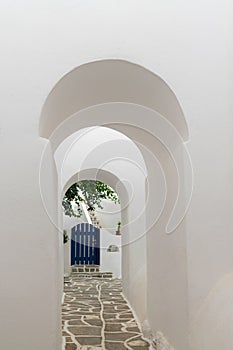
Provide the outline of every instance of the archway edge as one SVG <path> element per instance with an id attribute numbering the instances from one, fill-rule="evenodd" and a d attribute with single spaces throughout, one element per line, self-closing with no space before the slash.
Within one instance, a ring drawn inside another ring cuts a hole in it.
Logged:
<path id="1" fill-rule="evenodd" d="M 180 104 L 175 94 L 166 82 L 158 75 L 144 67 L 128 61 L 119 59 L 106 59 L 85 63 L 75 68 L 60 79 L 48 95 L 42 109 L 39 127 L 39 136 L 49 139 L 57 127 L 72 115 L 86 108 L 104 103 L 123 102 L 135 104 L 147 107 L 159 113 L 169 121 L 177 130 L 184 141 L 188 141 L 188 128 L 184 114 Z"/>
<path id="2" fill-rule="evenodd" d="M 128 203 L 129 198 L 127 188 L 126 190 L 125 184 L 121 182 L 120 178 L 113 173 L 109 171 L 103 169 L 93 168 L 87 168 L 89 169 L 85 169 L 81 170 L 77 173 L 72 176 L 67 180 L 62 189 L 62 197 L 63 197 L 65 193 L 71 185 L 78 181 L 89 179 L 90 180 L 96 180 L 101 181 L 112 187 L 118 194 L 125 203 Z M 117 190 L 117 186 L 118 182 L 120 184 L 122 188 L 122 189 L 119 194 L 119 187 Z M 121 195 L 124 194 L 124 196 Z"/>

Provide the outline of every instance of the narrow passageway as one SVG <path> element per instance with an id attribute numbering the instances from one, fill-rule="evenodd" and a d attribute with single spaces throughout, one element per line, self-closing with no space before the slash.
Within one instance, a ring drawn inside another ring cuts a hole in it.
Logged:
<path id="1" fill-rule="evenodd" d="M 74 350 L 78 349 L 87 350 L 95 350 L 99 349 L 114 350 L 132 349 L 145 350 L 149 349 L 149 344 L 143 338 L 131 309 L 122 294 L 122 287 L 121 280 L 117 279 L 101 278 L 78 277 L 73 273 L 69 279 L 65 284 L 65 294 L 62 312 L 63 338 L 63 350 Z"/>

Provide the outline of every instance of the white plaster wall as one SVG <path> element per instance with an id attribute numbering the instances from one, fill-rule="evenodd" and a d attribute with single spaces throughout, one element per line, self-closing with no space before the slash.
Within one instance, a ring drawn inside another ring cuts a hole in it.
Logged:
<path id="1" fill-rule="evenodd" d="M 229 350 L 232 348 L 232 344 L 229 340 L 230 334 L 232 334 L 232 310 L 231 306 L 233 302 L 233 277 L 232 273 L 229 273 L 220 280 L 213 288 L 195 314 L 195 316 L 192 320 L 191 336 L 192 342 L 190 345 L 190 349 L 224 349 Z"/>
<path id="2" fill-rule="evenodd" d="M 100 252 L 100 270 L 104 272 L 111 272 L 113 273 L 113 277 L 117 278 L 121 278 L 122 274 L 121 271 L 122 267 L 121 263 L 122 259 L 121 256 L 122 252 L 121 241 L 121 236 L 117 236 L 104 229 L 101 229 L 100 234 L 101 249 Z M 108 252 L 107 249 L 110 245 L 114 245 L 120 248 L 118 252 Z"/>
<path id="3" fill-rule="evenodd" d="M 199 348 L 199 336 L 208 339 L 201 344 L 203 350 L 218 349 L 220 340 L 228 348 L 233 341 L 231 332 L 225 323 L 220 323 L 216 334 L 213 319 L 229 319 L 228 325 L 232 324 L 232 305 L 227 293 L 229 289 L 223 283 L 224 307 L 215 312 L 215 299 L 210 299 L 208 308 L 201 311 L 209 292 L 233 269 L 232 240 L 232 148 L 232 74 L 232 60 L 229 51 L 232 47 L 232 32 L 230 24 L 232 13 L 230 1 L 224 0 L 186 2 L 182 0 L 166 1 L 125 1 L 74 2 L 46 0 L 30 2 L 25 0 L 20 2 L 14 1 L 2 1 L 0 6 L 1 40 L 1 64 L 0 68 L 1 114 L 1 198 L 3 204 L 1 208 L 2 240 L 0 256 L 1 262 L 0 266 L 2 279 L 1 290 L 1 343 L 5 350 L 11 350 L 16 347 L 21 350 L 38 349 L 59 349 L 57 327 L 59 313 L 56 278 L 57 267 L 55 230 L 44 210 L 39 191 L 38 172 L 44 141 L 38 139 L 38 131 L 40 111 L 44 100 L 54 85 L 66 72 L 87 61 L 109 57 L 127 59 L 144 65 L 157 73 L 170 84 L 182 103 L 189 125 L 190 133 L 189 149 L 191 154 L 195 175 L 195 185 L 191 207 L 185 223 L 185 231 L 188 235 L 188 260 L 189 310 L 191 325 L 199 310 L 203 317 L 205 335 L 200 333 L 200 327 L 194 327 L 189 346 L 182 344 L 182 337 L 171 331 L 168 336 L 176 349 Z M 151 313 L 156 314 L 157 305 L 150 300 Z M 167 320 L 164 311 L 164 322 L 157 327 L 162 328 Z M 151 283 L 151 292 L 158 281 Z M 177 275 L 173 284 L 180 282 Z M 49 172 L 47 178 L 49 183 L 51 178 Z M 22 248 L 22 241 L 28 242 Z M 154 256 L 151 250 L 150 259 Z M 216 297 L 220 294 L 217 288 Z"/>
<path id="4" fill-rule="evenodd" d="M 68 242 L 64 244 L 64 276 L 70 276 L 72 270 L 71 269 L 71 265 L 70 263 L 71 259 L 71 255 L 70 238 L 70 231 L 67 231 L 67 233 L 69 236 L 69 240 Z"/>
<path id="5" fill-rule="evenodd" d="M 0 212 L 1 220 L 0 269 L 1 280 L 0 295 L 0 331 L 1 347 L 10 350 L 16 347 L 20 349 L 29 349 L 31 343 L 36 350 L 42 349 L 60 349 L 60 307 L 62 291 L 61 286 L 61 276 L 59 256 L 59 246 L 61 246 L 61 236 L 58 232 L 54 210 L 54 204 L 56 200 L 55 183 L 56 185 L 55 167 L 53 163 L 53 159 L 50 148 L 45 159 L 42 182 L 46 178 L 45 187 L 49 195 L 47 203 L 52 220 L 48 217 L 41 199 L 38 177 L 40 158 L 46 144 L 45 140 L 38 140 L 32 135 L 21 137 L 13 128 L 11 136 L 14 136 L 14 145 L 10 141 L 9 134 L 6 133 L 6 123 L 1 138 L 1 150 L 3 145 L 8 149 L 7 154 L 0 152 L 1 164 L 1 197 L 3 201 Z M 38 328 L 42 336 L 38 336 Z"/>
<path id="6" fill-rule="evenodd" d="M 67 216 L 68 215 L 63 215 L 63 228 L 68 231 L 70 231 L 72 227 L 76 226 L 78 224 L 83 222 L 87 222 L 85 215 L 82 215 L 80 218 Z"/>
<path id="7" fill-rule="evenodd" d="M 109 200 L 104 200 L 103 199 L 102 204 L 103 209 L 101 209 L 97 208 L 96 213 L 97 218 L 99 221 L 101 226 L 109 231 L 110 233 L 115 234 L 117 227 L 118 222 L 121 221 L 121 204 L 119 203 L 115 203 Z"/>

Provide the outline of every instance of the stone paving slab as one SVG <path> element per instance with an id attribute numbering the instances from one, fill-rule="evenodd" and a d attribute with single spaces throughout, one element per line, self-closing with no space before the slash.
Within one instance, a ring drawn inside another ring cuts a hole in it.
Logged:
<path id="1" fill-rule="evenodd" d="M 107 279 L 78 277 L 72 274 L 71 278 L 65 280 L 65 296 L 62 311 L 63 343 L 63 350 L 122 350 L 126 349 L 131 350 L 149 350 L 149 343 L 144 340 L 131 310 L 122 294 L 122 289 L 121 280 L 117 279 Z"/>

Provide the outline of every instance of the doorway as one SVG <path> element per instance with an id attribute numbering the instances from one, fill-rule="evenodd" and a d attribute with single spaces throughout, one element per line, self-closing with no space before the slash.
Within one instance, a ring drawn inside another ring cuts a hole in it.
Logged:
<path id="1" fill-rule="evenodd" d="M 71 265 L 100 265 L 100 229 L 91 224 L 86 223 L 82 223 L 73 227 L 71 231 Z"/>

